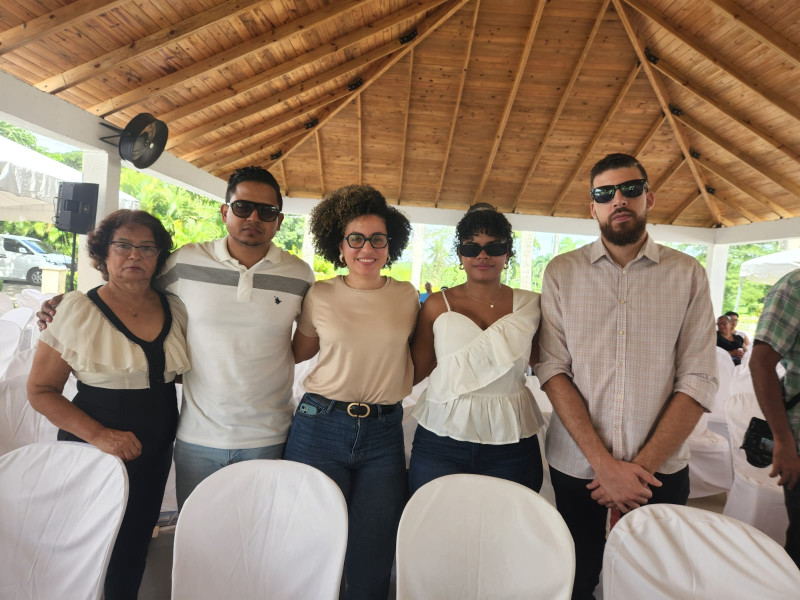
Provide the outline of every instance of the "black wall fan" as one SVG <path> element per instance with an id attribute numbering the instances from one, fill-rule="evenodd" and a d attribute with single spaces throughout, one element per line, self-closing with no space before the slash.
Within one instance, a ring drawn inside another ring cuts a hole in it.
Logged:
<path id="1" fill-rule="evenodd" d="M 147 168 L 155 162 L 164 150 L 168 136 L 168 127 L 163 121 L 156 119 L 151 113 L 141 113 L 134 117 L 123 130 L 103 122 L 100 124 L 106 127 L 118 131 L 117 135 L 102 137 L 103 142 L 115 138 L 119 138 L 118 145 L 120 157 L 130 162 L 137 168 Z"/>

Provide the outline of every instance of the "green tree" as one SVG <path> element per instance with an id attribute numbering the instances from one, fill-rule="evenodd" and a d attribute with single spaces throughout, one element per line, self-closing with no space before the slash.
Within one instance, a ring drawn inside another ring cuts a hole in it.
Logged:
<path id="1" fill-rule="evenodd" d="M 734 245 L 729 248 L 723 304 L 723 311 L 735 310 L 736 302 L 739 291 L 740 280 L 739 275 L 741 264 L 747 260 L 761 256 L 774 253 L 782 250 L 782 242 L 775 241 L 766 243 Z M 771 286 L 766 284 L 759 284 L 744 280 L 741 284 L 741 295 L 739 299 L 739 306 L 737 311 L 742 316 L 757 316 L 761 314 L 764 299 Z"/>

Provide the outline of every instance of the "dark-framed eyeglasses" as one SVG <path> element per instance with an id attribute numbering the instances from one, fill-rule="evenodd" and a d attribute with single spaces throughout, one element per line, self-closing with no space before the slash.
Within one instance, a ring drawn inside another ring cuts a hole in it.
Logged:
<path id="1" fill-rule="evenodd" d="M 482 251 L 485 251 L 488 256 L 500 256 L 506 254 L 508 251 L 508 244 L 504 242 L 491 242 L 483 246 L 475 243 L 467 243 L 459 244 L 458 249 L 461 256 L 470 257 L 470 258 L 479 256 Z"/>
<path id="2" fill-rule="evenodd" d="M 138 246 L 122 241 L 110 241 L 108 245 L 116 255 L 125 256 L 129 256 L 135 248 L 143 258 L 152 258 L 157 256 L 162 250 L 156 246 L 146 245 Z"/>
<path id="3" fill-rule="evenodd" d="M 266 222 L 271 222 L 276 220 L 281 211 L 278 207 L 270 204 L 259 203 L 243 200 L 236 200 L 230 203 L 231 210 L 233 211 L 234 215 L 240 218 L 249 218 L 255 209 L 260 220 Z"/>
<path id="4" fill-rule="evenodd" d="M 590 193 L 593 200 L 598 203 L 606 203 L 612 200 L 618 188 L 625 198 L 635 198 L 641 195 L 648 188 L 647 179 L 636 179 L 623 182 L 619 184 L 599 186 L 592 189 Z"/>
<path id="5" fill-rule="evenodd" d="M 368 241 L 374 249 L 380 249 L 384 248 L 388 245 L 390 238 L 387 234 L 381 233 L 375 233 L 368 237 L 360 233 L 351 233 L 344 238 L 350 248 L 355 249 L 363 248 Z"/>

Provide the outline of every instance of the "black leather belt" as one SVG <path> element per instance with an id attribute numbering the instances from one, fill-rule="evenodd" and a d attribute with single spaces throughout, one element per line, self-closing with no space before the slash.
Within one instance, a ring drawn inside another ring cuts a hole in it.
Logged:
<path id="1" fill-rule="evenodd" d="M 354 418 L 377 418 L 383 414 L 390 414 L 400 407 L 401 403 L 390 405 L 385 405 L 361 403 L 351 403 L 339 401 L 334 401 L 333 410 L 345 411 L 350 416 Z"/>

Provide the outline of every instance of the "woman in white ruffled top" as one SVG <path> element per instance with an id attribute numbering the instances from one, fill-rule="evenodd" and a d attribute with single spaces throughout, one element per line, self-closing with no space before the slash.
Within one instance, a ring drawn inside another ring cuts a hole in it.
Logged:
<path id="1" fill-rule="evenodd" d="M 128 503 L 111 556 L 104 585 L 104 597 L 108 600 L 135 599 L 144 570 L 149 541 L 158 517 L 171 462 L 178 417 L 175 383 L 176 376 L 190 369 L 185 340 L 187 318 L 184 304 L 175 296 L 168 296 L 153 289 L 151 283 L 162 268 L 173 246 L 171 237 L 157 218 L 143 211 L 120 210 L 108 215 L 88 237 L 88 245 L 91 259 L 107 283 L 86 293 L 72 292 L 65 296 L 53 321 L 41 335 L 28 382 L 28 395 L 31 405 L 59 428 L 58 440 L 87 442 L 125 461 L 129 484 Z M 71 372 L 78 378 L 78 392 L 71 403 L 61 393 Z"/>
<path id="2" fill-rule="evenodd" d="M 542 485 L 543 470 L 537 434 L 543 422 L 542 415 L 526 383 L 526 369 L 538 359 L 539 294 L 502 285 L 501 280 L 513 251 L 512 229 L 508 220 L 491 205 L 479 204 L 471 208 L 456 227 L 457 254 L 467 278 L 466 283 L 432 295 L 422 306 L 412 346 L 415 384 L 429 376 L 427 388 L 414 408 L 413 414 L 419 421 L 412 447 L 409 474 L 411 493 L 435 478 L 454 473 L 471 473 L 498 477 L 516 482 L 538 491 Z"/>

